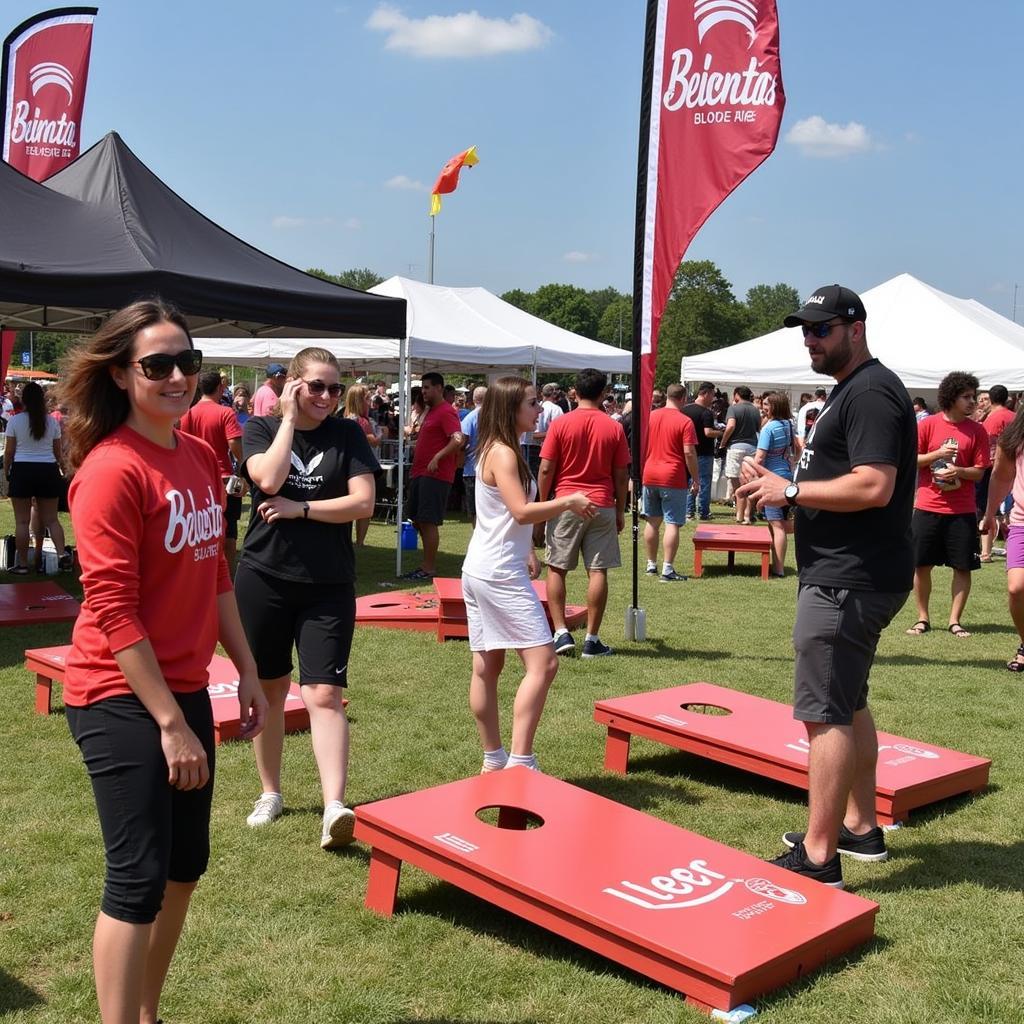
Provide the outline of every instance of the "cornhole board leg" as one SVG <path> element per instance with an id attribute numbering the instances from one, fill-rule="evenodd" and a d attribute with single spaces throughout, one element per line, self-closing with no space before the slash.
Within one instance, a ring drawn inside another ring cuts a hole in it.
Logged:
<path id="1" fill-rule="evenodd" d="M 762 556 L 761 577 L 763 581 L 767 581 L 769 577 L 769 552 L 763 552 Z"/>
<path id="2" fill-rule="evenodd" d="M 693 574 L 695 578 L 701 578 L 703 571 L 703 548 L 699 546 L 695 545 L 694 560 L 694 567 Z"/>
<path id="3" fill-rule="evenodd" d="M 395 906 L 402 861 L 377 847 L 373 847 L 371 854 L 367 892 L 365 903 L 367 908 L 386 917 L 392 917 Z"/>
<path id="4" fill-rule="evenodd" d="M 35 696 L 35 709 L 37 713 L 48 716 L 51 712 L 52 679 L 38 672 L 36 673 Z"/>
<path id="5" fill-rule="evenodd" d="M 628 768 L 628 761 L 630 745 L 630 733 L 609 725 L 606 740 L 604 766 L 606 770 L 626 775 Z"/>

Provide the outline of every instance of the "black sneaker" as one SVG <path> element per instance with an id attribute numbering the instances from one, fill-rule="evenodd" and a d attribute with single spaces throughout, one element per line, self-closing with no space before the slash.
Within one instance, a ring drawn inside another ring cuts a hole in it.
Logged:
<path id="1" fill-rule="evenodd" d="M 839 853 L 861 861 L 878 862 L 887 860 L 888 856 L 883 830 L 878 826 L 863 834 L 854 834 L 842 825 L 839 832 L 838 849 Z M 803 842 L 805 833 L 787 832 L 782 837 L 783 842 L 792 849 Z"/>
<path id="2" fill-rule="evenodd" d="M 645 573 L 648 575 L 657 576 L 658 574 L 658 570 L 656 565 L 646 567 Z"/>
<path id="3" fill-rule="evenodd" d="M 660 582 L 666 582 L 683 581 L 688 580 L 686 576 L 678 573 L 673 569 L 668 572 L 663 572 L 660 576 Z"/>
<path id="4" fill-rule="evenodd" d="M 614 654 L 614 650 L 608 646 L 602 643 L 599 639 L 593 640 L 584 640 L 581 657 L 586 658 L 609 656 Z"/>
<path id="5" fill-rule="evenodd" d="M 814 865 L 807 860 L 806 854 L 802 842 L 797 842 L 789 852 L 769 862 L 774 865 L 780 867 L 835 888 L 844 888 L 840 859 L 838 853 L 823 865 Z"/>
<path id="6" fill-rule="evenodd" d="M 554 638 L 554 648 L 557 655 L 573 654 L 575 651 L 575 642 L 571 634 L 567 632 L 563 632 Z"/>

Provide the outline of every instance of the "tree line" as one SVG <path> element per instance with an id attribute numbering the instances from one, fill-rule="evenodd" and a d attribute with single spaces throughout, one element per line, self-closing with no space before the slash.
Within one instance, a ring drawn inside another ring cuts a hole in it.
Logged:
<path id="1" fill-rule="evenodd" d="M 788 284 L 759 284 L 749 289 L 742 300 L 735 296 L 732 285 L 712 260 L 683 261 L 678 269 L 660 327 L 656 385 L 662 387 L 678 379 L 682 357 L 709 351 L 765 334 L 781 326 L 783 318 L 800 307 L 798 291 Z M 531 314 L 577 334 L 629 350 L 632 345 L 632 297 L 611 286 L 593 291 L 569 284 L 548 283 L 531 292 L 520 289 L 507 290 L 500 298 Z M 66 349 L 75 343 L 75 335 L 37 330 L 32 337 L 35 368 L 55 372 Z M 363 267 L 332 274 L 320 268 L 310 268 L 307 273 L 349 287 L 365 291 L 384 280 L 373 270 Z M 15 346 L 12 366 L 20 367 L 22 351 L 29 351 L 29 332 L 21 331 Z"/>

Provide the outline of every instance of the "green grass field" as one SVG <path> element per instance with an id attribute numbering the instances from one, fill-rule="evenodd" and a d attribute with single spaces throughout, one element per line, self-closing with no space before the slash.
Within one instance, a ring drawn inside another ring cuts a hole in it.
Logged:
<path id="1" fill-rule="evenodd" d="M 333 855 L 319 850 L 320 798 L 308 734 L 285 740 L 285 817 L 269 828 L 250 831 L 243 821 L 259 789 L 250 749 L 239 742 L 219 747 L 211 866 L 196 896 L 161 1005 L 166 1024 L 273 1022 L 593 1022 L 700 1021 L 680 996 L 406 866 L 396 916 L 386 921 L 363 909 L 368 853 L 359 844 Z M 874 943 L 756 1004 L 764 1024 L 1024 1022 L 1024 834 L 1021 679 L 1002 668 L 1017 646 L 1006 609 L 1004 571 L 998 562 L 978 572 L 964 622 L 976 635 L 961 642 L 939 630 L 917 639 L 902 635 L 915 616 L 909 605 L 882 638 L 872 682 L 872 703 L 880 728 L 993 758 L 990 790 L 978 798 L 957 798 L 913 815 L 908 826 L 889 835 L 890 860 L 882 865 L 844 864 L 848 887 L 881 904 Z M 614 573 L 603 638 L 620 650 L 614 659 L 562 661 L 536 744 L 545 772 L 759 856 L 779 854 L 781 832 L 805 823 L 803 793 L 635 739 L 629 777 L 613 777 L 602 770 L 603 732 L 591 719 L 595 699 L 702 679 L 786 702 L 790 700 L 795 576 L 762 584 L 752 557 L 740 556 L 736 575 L 725 575 L 723 555 L 711 555 L 705 580 L 666 585 L 642 577 L 641 602 L 648 614 L 648 642 L 622 643 L 629 570 Z M 24 649 L 69 641 L 71 625 L 0 629 L 0 1020 L 23 1024 L 96 1020 L 89 945 L 102 882 L 102 846 L 88 781 L 60 707 L 48 719 L 33 713 L 33 679 L 23 670 Z M 470 656 L 465 642 L 437 643 L 432 634 L 357 629 L 350 669 L 352 750 L 349 798 L 353 805 L 475 774 L 481 757 L 467 702 Z M 360 594 L 394 582 L 394 529 L 374 524 L 360 562 Z M 442 532 L 441 573 L 456 576 L 470 531 L 454 523 Z M 948 607 L 948 571 L 937 570 L 932 622 L 944 623 Z M 501 691 L 507 720 L 517 676 L 510 661 Z M 570 576 L 570 600 L 582 600 L 583 575 Z M 10 507 L 2 503 L 0 535 L 11 531 Z M 676 566 L 688 565 L 692 549 L 685 537 Z M 628 529 L 621 542 L 628 566 Z"/>

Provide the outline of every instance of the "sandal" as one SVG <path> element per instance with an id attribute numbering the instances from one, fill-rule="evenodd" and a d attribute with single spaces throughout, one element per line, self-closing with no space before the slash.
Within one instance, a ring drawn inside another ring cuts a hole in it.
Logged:
<path id="1" fill-rule="evenodd" d="M 1018 648 L 1014 659 L 1006 664 L 1006 668 L 1012 672 L 1024 672 L 1024 644 L 1021 644 Z"/>
<path id="2" fill-rule="evenodd" d="M 966 630 L 958 623 L 953 623 L 948 626 L 948 630 L 952 635 L 958 639 L 963 639 L 972 636 L 970 632 Z"/>
<path id="3" fill-rule="evenodd" d="M 30 571 L 28 567 L 19 565 L 13 567 L 8 570 L 10 574 L 15 575 L 28 575 Z"/>
<path id="4" fill-rule="evenodd" d="M 930 631 L 931 627 L 929 621 L 925 620 L 918 620 L 913 626 L 905 631 L 906 635 L 919 636 Z"/>
<path id="5" fill-rule="evenodd" d="M 400 578 L 404 579 L 420 581 L 429 581 L 434 579 L 436 574 L 427 572 L 421 568 L 418 568 L 407 573 L 403 574 Z"/>

